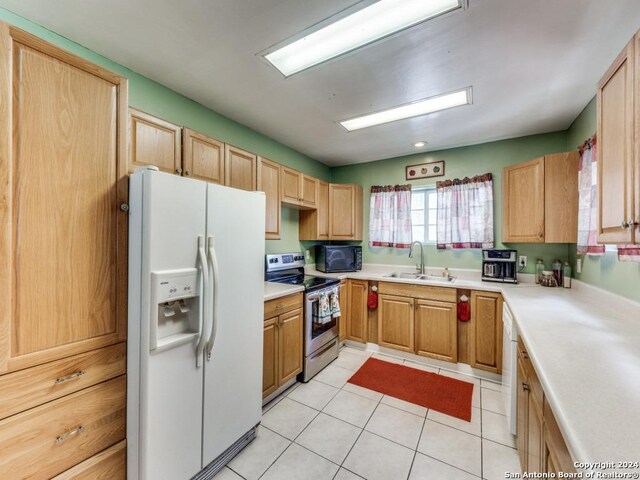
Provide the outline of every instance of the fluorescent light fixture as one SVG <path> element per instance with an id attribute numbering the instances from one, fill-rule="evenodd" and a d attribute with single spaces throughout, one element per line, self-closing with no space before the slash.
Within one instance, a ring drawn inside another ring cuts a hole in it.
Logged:
<path id="1" fill-rule="evenodd" d="M 419 148 L 423 147 L 428 143 L 424 141 L 419 141 L 414 144 L 414 147 Z"/>
<path id="2" fill-rule="evenodd" d="M 262 55 L 285 76 L 289 76 L 335 57 L 363 46 L 442 14 L 463 7 L 463 0 L 380 0 L 347 16 L 343 12 L 322 22 L 323 27 L 312 32 L 285 45 L 278 49 Z"/>
<path id="3" fill-rule="evenodd" d="M 349 131 L 352 131 L 408 118 L 424 115 L 438 111 L 462 105 L 471 104 L 471 86 L 464 89 L 449 93 L 420 100 L 414 102 L 375 113 L 365 115 L 340 122 L 343 127 Z"/>

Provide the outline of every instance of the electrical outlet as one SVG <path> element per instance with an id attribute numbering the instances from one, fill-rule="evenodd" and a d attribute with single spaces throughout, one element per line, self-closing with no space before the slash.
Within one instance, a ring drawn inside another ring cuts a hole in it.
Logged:
<path id="1" fill-rule="evenodd" d="M 519 267 L 526 267 L 527 265 L 527 256 L 523 255 L 520 255 L 519 258 Z"/>

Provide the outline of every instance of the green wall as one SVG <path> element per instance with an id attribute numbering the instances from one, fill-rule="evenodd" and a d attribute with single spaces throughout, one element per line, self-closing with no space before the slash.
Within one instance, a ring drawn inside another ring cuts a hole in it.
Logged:
<path id="1" fill-rule="evenodd" d="M 372 247 L 368 245 L 369 195 L 371 185 L 405 184 L 410 182 L 412 186 L 435 185 L 435 181 L 447 178 L 459 178 L 468 177 L 489 172 L 493 174 L 494 184 L 494 215 L 496 248 L 513 248 L 518 250 L 518 255 L 528 255 L 528 265 L 525 271 L 534 272 L 535 258 L 541 258 L 549 265 L 554 258 L 568 259 L 567 244 L 538 245 L 534 244 L 514 244 L 504 245 L 500 242 L 502 234 L 502 169 L 506 166 L 541 156 L 545 154 L 566 151 L 566 135 L 564 131 L 518 138 L 470 146 L 399 157 L 379 161 L 332 168 L 332 182 L 358 183 L 362 185 L 364 190 L 364 224 L 363 261 L 367 263 L 412 265 L 416 262 L 408 257 L 408 249 L 399 249 L 383 247 Z M 426 262 L 428 266 L 480 269 L 481 264 L 481 251 L 477 249 L 453 250 L 437 250 L 434 245 L 427 245 L 426 250 Z M 408 182 L 405 178 L 405 166 L 444 159 L 446 176 L 442 177 Z"/>
<path id="2" fill-rule="evenodd" d="M 15 26 L 129 79 L 129 102 L 131 106 L 180 125 L 186 126 L 225 142 L 324 180 L 330 180 L 330 168 L 299 152 L 226 117 L 166 87 L 80 45 L 9 11 L 0 7 L 0 20 Z M 300 251 L 303 247 L 298 241 L 298 212 L 283 207 L 281 240 L 266 240 L 266 252 Z"/>
<path id="3" fill-rule="evenodd" d="M 571 258 L 571 263 L 575 266 L 577 258 L 582 258 L 582 273 L 575 273 L 576 278 L 588 283 L 619 294 L 632 299 L 640 301 L 640 262 L 619 262 L 615 252 L 606 252 L 604 256 L 577 256 L 576 251 L 576 245 L 572 243 L 569 247 L 569 254 Z M 568 148 L 575 148 L 595 133 L 597 128 L 596 105 L 595 97 L 576 119 L 567 131 L 567 142 Z"/>

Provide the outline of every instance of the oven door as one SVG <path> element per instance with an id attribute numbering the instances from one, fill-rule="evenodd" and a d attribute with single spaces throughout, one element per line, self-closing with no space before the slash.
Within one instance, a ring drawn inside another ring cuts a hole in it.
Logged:
<path id="1" fill-rule="evenodd" d="M 331 340 L 338 336 L 338 323 L 341 317 L 333 317 L 331 314 L 322 316 L 321 301 L 328 301 L 330 306 L 331 296 L 332 292 L 339 296 L 339 287 L 330 287 L 305 294 L 305 317 L 304 321 L 305 327 L 305 356 L 308 356 Z"/>

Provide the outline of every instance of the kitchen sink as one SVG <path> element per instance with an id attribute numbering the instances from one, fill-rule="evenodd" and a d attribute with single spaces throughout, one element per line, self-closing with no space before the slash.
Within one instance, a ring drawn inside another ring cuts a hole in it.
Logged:
<path id="1" fill-rule="evenodd" d="M 440 275 L 434 274 L 421 274 L 415 273 L 395 272 L 390 273 L 382 277 L 388 278 L 409 279 L 413 280 L 430 281 L 444 283 L 453 283 L 457 277 L 450 276 L 444 277 Z"/>

